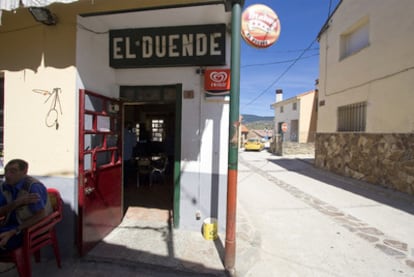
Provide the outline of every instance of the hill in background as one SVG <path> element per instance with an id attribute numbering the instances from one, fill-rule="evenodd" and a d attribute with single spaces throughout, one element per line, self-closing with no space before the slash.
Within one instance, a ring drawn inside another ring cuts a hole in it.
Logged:
<path id="1" fill-rule="evenodd" d="M 270 129 L 268 130 L 273 129 L 273 123 L 274 117 L 272 116 L 260 116 L 248 114 L 243 114 L 242 117 L 242 124 L 244 124 L 248 129 L 259 130 L 264 130 L 265 128 Z"/>
<path id="2" fill-rule="evenodd" d="M 272 116 L 260 116 L 248 114 L 243 114 L 242 117 L 242 122 L 245 124 L 253 122 L 264 121 L 271 121 L 273 122 L 274 117 Z"/>

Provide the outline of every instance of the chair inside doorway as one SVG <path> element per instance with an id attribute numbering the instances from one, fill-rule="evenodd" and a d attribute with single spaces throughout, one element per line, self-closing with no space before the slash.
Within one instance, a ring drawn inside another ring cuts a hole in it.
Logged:
<path id="1" fill-rule="evenodd" d="M 135 178 L 131 178 L 124 186 L 124 215 L 133 211 L 139 211 L 140 215 L 134 214 L 133 216 L 145 216 L 144 209 L 158 210 L 170 220 L 172 220 L 173 200 L 173 173 L 172 166 L 174 159 L 175 117 L 176 104 L 171 89 L 177 89 L 173 86 L 172 88 L 160 87 L 128 87 L 121 89 L 121 94 L 125 104 L 124 109 L 125 121 L 132 122 L 133 127 L 133 131 L 136 135 L 137 141 L 134 151 L 134 159 L 136 163 Z M 155 95 L 161 96 L 159 98 L 153 97 Z M 125 89 L 128 93 L 122 93 Z"/>

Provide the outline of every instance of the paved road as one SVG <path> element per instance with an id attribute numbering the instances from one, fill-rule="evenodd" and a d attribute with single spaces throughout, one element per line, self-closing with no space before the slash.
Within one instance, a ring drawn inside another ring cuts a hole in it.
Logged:
<path id="1" fill-rule="evenodd" d="M 263 152 L 242 152 L 239 156 L 238 211 L 244 215 L 253 227 L 250 254 L 255 259 L 248 259 L 248 255 L 237 257 L 236 266 L 239 276 L 355 276 L 414 276 L 414 198 L 316 169 L 309 163 L 295 157 L 279 157 Z"/>

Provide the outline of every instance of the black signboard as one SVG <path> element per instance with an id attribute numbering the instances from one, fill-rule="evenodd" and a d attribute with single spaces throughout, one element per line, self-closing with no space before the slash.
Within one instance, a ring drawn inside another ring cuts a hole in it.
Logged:
<path id="1" fill-rule="evenodd" d="M 153 28 L 131 29 L 111 30 L 109 39 L 110 59 L 110 66 L 114 68 L 125 68 L 183 66 L 200 66 L 225 65 L 225 60 L 226 24 L 211 24 L 209 25 L 182 26 Z"/>

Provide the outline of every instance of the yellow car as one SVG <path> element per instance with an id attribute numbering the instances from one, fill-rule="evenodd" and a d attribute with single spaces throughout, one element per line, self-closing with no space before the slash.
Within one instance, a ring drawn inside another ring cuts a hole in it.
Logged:
<path id="1" fill-rule="evenodd" d="M 250 138 L 252 139 L 248 139 L 248 140 L 244 145 L 244 147 L 245 151 L 254 150 L 259 151 L 261 151 L 265 148 L 264 143 L 261 142 L 260 139 L 256 138 Z"/>

